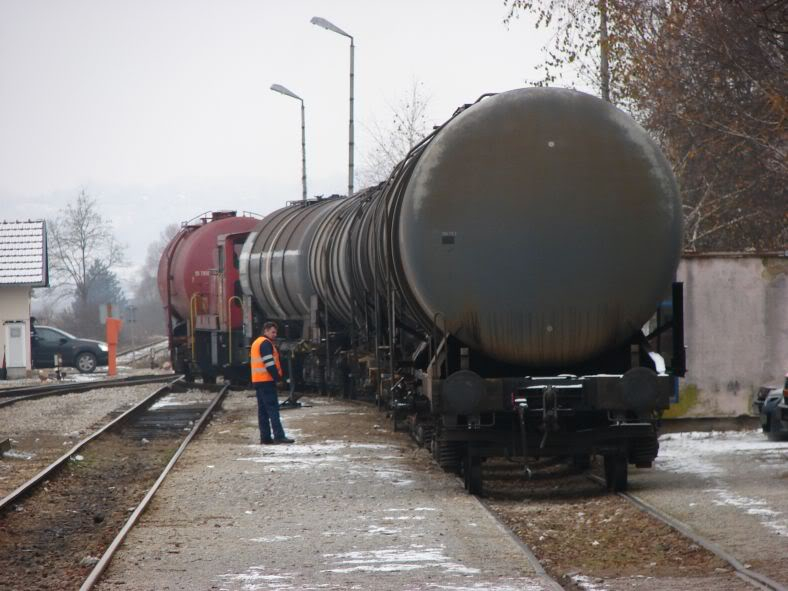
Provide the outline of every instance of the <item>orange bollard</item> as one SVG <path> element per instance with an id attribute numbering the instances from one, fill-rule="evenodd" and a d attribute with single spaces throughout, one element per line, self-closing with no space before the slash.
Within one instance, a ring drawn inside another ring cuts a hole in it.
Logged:
<path id="1" fill-rule="evenodd" d="M 106 337 L 108 348 L 108 376 L 113 376 L 117 374 L 116 357 L 118 338 L 122 327 L 123 321 L 116 318 L 106 318 Z"/>

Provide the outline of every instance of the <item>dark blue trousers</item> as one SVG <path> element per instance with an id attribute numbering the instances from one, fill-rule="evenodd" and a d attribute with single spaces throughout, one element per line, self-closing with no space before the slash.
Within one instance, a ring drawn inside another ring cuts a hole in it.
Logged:
<path id="1" fill-rule="evenodd" d="M 279 405 L 275 383 L 270 382 L 255 383 L 258 408 L 258 419 L 261 441 L 271 441 L 273 432 L 273 439 L 282 439 L 286 437 L 280 420 Z"/>

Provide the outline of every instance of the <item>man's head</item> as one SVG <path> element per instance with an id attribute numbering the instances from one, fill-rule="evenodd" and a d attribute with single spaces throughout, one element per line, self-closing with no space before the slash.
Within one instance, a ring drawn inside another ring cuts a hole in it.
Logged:
<path id="1" fill-rule="evenodd" d="M 273 339 L 276 338 L 278 331 L 278 327 L 276 323 L 272 322 L 266 322 L 263 326 L 263 336 L 269 339 Z"/>

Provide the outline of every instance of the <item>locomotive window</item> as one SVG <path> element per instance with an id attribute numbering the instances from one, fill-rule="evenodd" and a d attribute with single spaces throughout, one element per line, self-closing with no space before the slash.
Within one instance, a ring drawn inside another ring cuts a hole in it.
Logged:
<path id="1" fill-rule="evenodd" d="M 236 280 L 234 283 L 233 288 L 233 295 L 235 296 L 242 297 L 242 290 L 240 280 Z"/>
<path id="2" fill-rule="evenodd" d="M 233 260 L 233 265 L 235 269 L 239 269 L 239 261 L 241 252 L 243 247 L 243 243 L 234 243 Z"/>

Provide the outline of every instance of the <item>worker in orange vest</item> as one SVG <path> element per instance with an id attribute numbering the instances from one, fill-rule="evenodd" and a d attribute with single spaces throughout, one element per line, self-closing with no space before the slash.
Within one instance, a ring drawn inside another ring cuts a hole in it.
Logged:
<path id="1" fill-rule="evenodd" d="M 261 444 L 295 443 L 293 439 L 286 437 L 281 423 L 276 385 L 283 375 L 278 352 L 274 343 L 279 328 L 272 322 L 266 322 L 263 326 L 262 336 L 258 337 L 252 344 L 250 357 L 251 365 L 251 378 L 256 390 L 256 395 L 258 407 L 258 419 Z"/>

